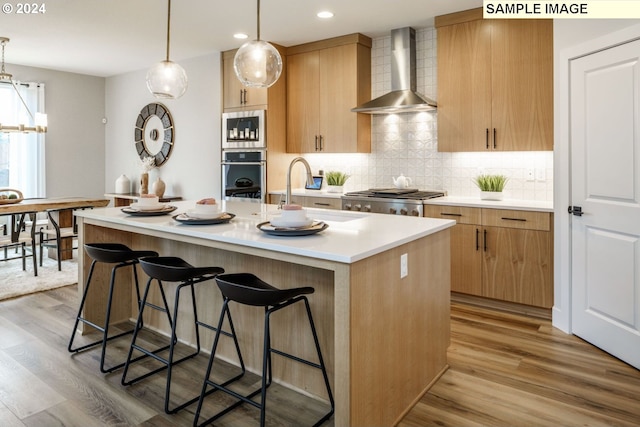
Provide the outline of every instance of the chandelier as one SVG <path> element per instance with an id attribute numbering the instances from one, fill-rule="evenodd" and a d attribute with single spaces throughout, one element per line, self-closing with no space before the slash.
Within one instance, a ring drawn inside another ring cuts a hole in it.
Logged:
<path id="1" fill-rule="evenodd" d="M 44 133 L 47 131 L 47 115 L 42 113 L 37 113 L 34 115 L 28 107 L 24 99 L 20 93 L 16 84 L 12 78 L 12 74 L 7 73 L 5 70 L 5 46 L 11 39 L 4 37 L 0 37 L 0 43 L 2 55 L 0 73 L 0 82 L 11 84 L 19 98 L 22 104 L 33 121 L 35 126 L 29 126 L 25 124 L 8 125 L 4 123 L 0 123 L 0 132 L 16 132 L 31 133 L 29 132 Z"/>

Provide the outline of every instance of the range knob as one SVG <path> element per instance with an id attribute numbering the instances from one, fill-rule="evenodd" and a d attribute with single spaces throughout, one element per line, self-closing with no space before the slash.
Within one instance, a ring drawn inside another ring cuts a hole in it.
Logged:
<path id="1" fill-rule="evenodd" d="M 420 216 L 420 212 L 419 209 L 415 208 L 411 211 L 411 215 L 414 216 Z"/>
<path id="2" fill-rule="evenodd" d="M 390 208 L 389 211 L 390 214 L 396 214 L 397 212 L 396 208 Z"/>
<path id="3" fill-rule="evenodd" d="M 360 204 L 356 204 L 354 207 L 354 210 L 360 211 L 362 207 Z"/>
<path id="4" fill-rule="evenodd" d="M 402 215 L 407 215 L 408 212 L 406 208 L 401 208 L 400 213 Z"/>
<path id="5" fill-rule="evenodd" d="M 344 210 L 350 210 L 352 209 L 352 205 L 350 203 L 346 203 L 343 207 Z"/>
<path id="6" fill-rule="evenodd" d="M 364 212 L 371 212 L 371 205 L 365 205 L 363 209 Z"/>

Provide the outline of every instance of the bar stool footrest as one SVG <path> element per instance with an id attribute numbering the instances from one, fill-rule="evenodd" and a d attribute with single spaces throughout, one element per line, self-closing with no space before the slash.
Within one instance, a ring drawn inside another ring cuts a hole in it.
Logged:
<path id="1" fill-rule="evenodd" d="M 146 357 L 150 357 L 165 365 L 161 367 L 137 377 L 128 381 L 122 381 L 122 385 L 130 385 L 164 370 L 168 368 L 169 364 L 168 360 L 155 354 L 170 348 L 170 344 L 155 350 L 151 351 L 134 344 L 132 348 L 144 354 L 143 355 L 133 359 L 129 362 L 131 363 Z M 192 353 L 172 362 L 173 366 L 199 355 L 198 350 L 197 352 Z"/>

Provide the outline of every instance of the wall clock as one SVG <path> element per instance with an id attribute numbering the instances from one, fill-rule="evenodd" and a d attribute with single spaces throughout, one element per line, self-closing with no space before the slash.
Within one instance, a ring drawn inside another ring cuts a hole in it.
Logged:
<path id="1" fill-rule="evenodd" d="M 142 108 L 137 118 L 134 132 L 135 148 L 141 160 L 150 157 L 154 157 L 156 167 L 159 167 L 167 161 L 173 148 L 175 134 L 173 120 L 171 115 L 167 107 L 159 103 L 151 103 Z"/>

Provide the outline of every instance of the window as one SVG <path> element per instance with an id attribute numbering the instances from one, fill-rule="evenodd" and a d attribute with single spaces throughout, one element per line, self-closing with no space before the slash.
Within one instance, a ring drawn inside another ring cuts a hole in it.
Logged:
<path id="1" fill-rule="evenodd" d="M 45 134 L 10 132 L 12 133 L 0 132 L 0 188 L 11 188 L 20 190 L 26 198 L 45 196 L 45 162 L 44 149 Z M 20 123 L 33 124 L 33 120 L 29 115 L 18 95 L 10 83 L 3 82 L 0 86 L 0 123 L 11 125 Z M 44 112 L 44 85 L 35 83 L 23 83 L 17 82 L 16 85 L 22 97 L 32 113 L 39 112 Z"/>

